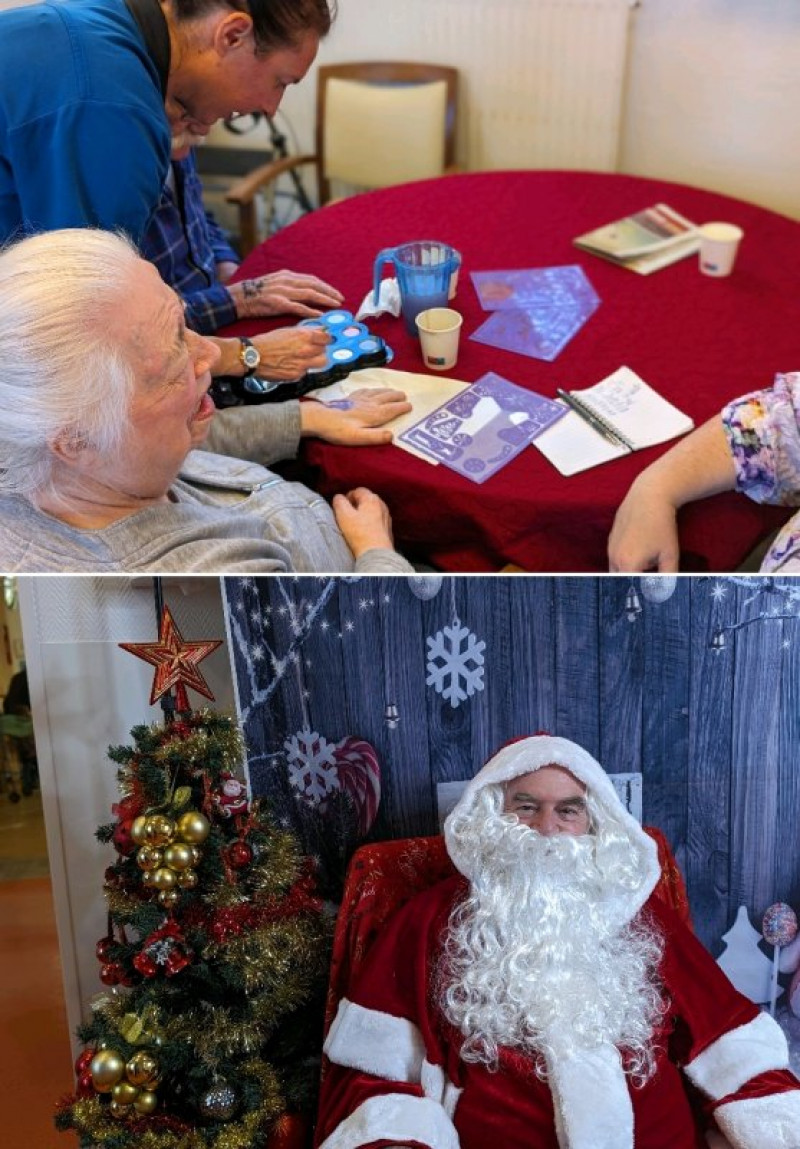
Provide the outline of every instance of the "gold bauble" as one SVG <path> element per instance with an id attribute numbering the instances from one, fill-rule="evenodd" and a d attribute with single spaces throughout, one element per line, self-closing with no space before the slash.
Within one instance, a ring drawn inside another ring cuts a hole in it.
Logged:
<path id="1" fill-rule="evenodd" d="M 174 842 L 168 846 L 164 852 L 163 859 L 165 865 L 175 871 L 184 871 L 191 867 L 193 860 L 193 851 L 191 845 L 184 842 Z"/>
<path id="2" fill-rule="evenodd" d="M 147 818 L 145 829 L 145 840 L 147 844 L 157 847 L 165 846 L 171 841 L 175 834 L 175 823 L 164 815 L 154 815 Z"/>
<path id="3" fill-rule="evenodd" d="M 154 1112 L 158 1104 L 158 1099 L 156 1093 L 146 1090 L 142 1090 L 139 1094 L 133 1104 L 134 1111 L 142 1115 L 148 1115 Z"/>
<path id="4" fill-rule="evenodd" d="M 145 871 L 150 871 L 158 869 L 162 865 L 163 859 L 163 854 L 161 850 L 151 845 L 143 845 L 137 852 L 136 858 L 138 866 Z"/>
<path id="5" fill-rule="evenodd" d="M 192 866 L 197 867 L 202 859 L 202 850 L 196 845 L 192 847 Z"/>
<path id="6" fill-rule="evenodd" d="M 211 828 L 210 823 L 206 817 L 198 811 L 186 811 L 177 821 L 177 833 L 184 841 L 193 844 L 200 844 L 205 841 L 209 834 Z"/>
<path id="7" fill-rule="evenodd" d="M 196 872 L 192 869 L 187 869 L 177 874 L 177 885 L 182 889 L 193 889 L 198 884 L 198 877 Z"/>
<path id="8" fill-rule="evenodd" d="M 115 1050 L 101 1049 L 93 1057 L 90 1064 L 90 1071 L 95 1089 L 102 1093 L 110 1093 L 115 1085 L 121 1080 L 125 1071 L 125 1062 Z"/>
<path id="9" fill-rule="evenodd" d="M 122 1104 L 116 1100 L 112 1100 L 109 1106 L 109 1110 L 112 1116 L 117 1120 L 121 1120 L 129 1116 L 131 1108 L 130 1106 Z"/>
<path id="10" fill-rule="evenodd" d="M 138 1087 L 128 1081 L 123 1080 L 114 1085 L 112 1089 L 112 1099 L 121 1105 L 128 1106 L 132 1104 L 138 1095 L 139 1091 Z"/>
<path id="11" fill-rule="evenodd" d="M 176 905 L 180 898 L 180 893 L 178 889 L 162 889 L 158 895 L 158 900 L 161 905 L 169 909 Z"/>
<path id="12" fill-rule="evenodd" d="M 143 1087 L 157 1076 L 158 1070 L 158 1063 L 147 1050 L 139 1050 L 128 1061 L 125 1068 L 126 1077 L 130 1083 L 138 1087 Z"/>
<path id="13" fill-rule="evenodd" d="M 152 886 L 159 890 L 169 890 L 175 887 L 176 881 L 176 876 L 173 870 L 163 866 L 155 870 L 152 877 Z"/>
<path id="14" fill-rule="evenodd" d="M 142 882 L 144 886 L 151 887 L 153 884 L 153 880 L 155 871 L 142 871 Z"/>
<path id="15" fill-rule="evenodd" d="M 133 821 L 130 828 L 130 838 L 138 845 L 142 845 L 146 843 L 145 829 L 148 819 L 143 815 L 139 815 Z"/>

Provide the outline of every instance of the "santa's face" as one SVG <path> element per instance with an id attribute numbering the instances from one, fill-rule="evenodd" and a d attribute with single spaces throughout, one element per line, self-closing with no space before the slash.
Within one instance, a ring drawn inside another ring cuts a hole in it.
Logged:
<path id="1" fill-rule="evenodd" d="M 504 812 L 515 814 L 521 823 L 545 836 L 560 834 L 582 835 L 589 832 L 590 820 L 585 797 L 586 787 L 564 768 L 557 766 L 545 766 L 533 772 L 522 775 L 506 784 L 504 791 Z"/>

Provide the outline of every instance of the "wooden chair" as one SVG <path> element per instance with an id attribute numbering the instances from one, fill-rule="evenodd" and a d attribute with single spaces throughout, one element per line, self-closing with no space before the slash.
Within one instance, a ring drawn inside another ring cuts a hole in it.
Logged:
<path id="1" fill-rule="evenodd" d="M 325 1022 L 326 1033 L 336 1013 L 340 999 L 347 993 L 377 935 L 393 913 L 418 893 L 457 872 L 446 851 L 443 836 L 436 836 L 382 842 L 363 846 L 356 851 L 349 866 L 335 932 Z M 655 893 L 691 927 L 687 895 L 683 879 L 665 836 L 659 829 L 645 827 L 646 832 L 656 841 L 662 874 Z"/>
<path id="2" fill-rule="evenodd" d="M 330 201 L 332 181 L 353 190 L 371 189 L 438 176 L 454 169 L 458 71 L 441 65 L 389 61 L 334 64 L 318 67 L 315 154 L 281 158 L 260 166 L 231 187 L 225 199 L 239 208 L 242 255 L 246 255 L 257 244 L 256 194 L 284 174 L 309 163 L 315 166 L 320 206 Z"/>

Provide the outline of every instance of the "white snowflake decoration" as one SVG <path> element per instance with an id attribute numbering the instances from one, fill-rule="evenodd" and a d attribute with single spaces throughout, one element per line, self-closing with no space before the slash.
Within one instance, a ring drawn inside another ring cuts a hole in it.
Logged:
<path id="1" fill-rule="evenodd" d="M 148 947 L 146 952 L 158 965 L 165 965 L 170 956 L 174 944 L 171 939 L 162 939 L 153 943 Z"/>
<path id="2" fill-rule="evenodd" d="M 333 791 L 340 788 L 335 755 L 336 746 L 317 733 L 306 729 L 298 732 L 284 742 L 291 785 L 302 799 L 312 806 L 320 806 Z"/>
<path id="3" fill-rule="evenodd" d="M 485 642 L 478 638 L 456 618 L 451 626 L 445 626 L 436 635 L 427 637 L 428 656 L 426 684 L 431 685 L 455 708 L 476 692 L 484 689 L 483 672 Z"/>

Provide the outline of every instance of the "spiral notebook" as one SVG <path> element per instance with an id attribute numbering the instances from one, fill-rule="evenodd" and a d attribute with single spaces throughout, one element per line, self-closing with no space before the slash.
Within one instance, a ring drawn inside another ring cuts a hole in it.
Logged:
<path id="1" fill-rule="evenodd" d="M 619 442 L 612 443 L 593 427 L 589 421 L 573 410 L 536 438 L 533 443 L 563 475 L 569 476 L 640 449 L 653 446 L 684 434 L 694 427 L 693 420 L 661 396 L 628 367 L 622 367 L 590 388 L 569 392 L 589 411 L 591 419 L 613 434 L 620 434 L 629 445 Z"/>

